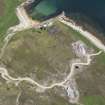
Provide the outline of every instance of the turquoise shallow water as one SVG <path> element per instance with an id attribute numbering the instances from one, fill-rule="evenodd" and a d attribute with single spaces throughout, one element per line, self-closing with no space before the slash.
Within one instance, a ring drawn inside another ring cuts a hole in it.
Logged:
<path id="1" fill-rule="evenodd" d="M 40 15 L 39 16 L 39 17 L 44 18 L 45 18 L 44 16 L 50 17 L 48 16 L 54 16 L 51 14 L 55 13 L 57 14 L 61 12 L 61 11 L 65 11 L 67 13 L 65 14 L 74 13 L 80 13 L 80 14 L 88 16 L 88 17 L 97 22 L 101 26 L 105 29 L 105 0 L 44 0 L 40 0 L 40 3 L 39 3 L 40 5 L 38 6 L 37 6 L 36 10 L 33 10 Z M 46 1 L 46 3 L 45 3 L 40 4 L 41 3 L 41 1 L 44 2 L 42 1 Z M 45 5 L 43 7 L 42 4 L 43 4 Z M 46 12 L 43 12 L 44 11 Z M 35 15 L 36 17 L 36 14 Z"/>
<path id="2" fill-rule="evenodd" d="M 42 14 L 46 16 L 47 16 L 56 12 L 57 10 L 57 6 L 56 8 L 55 3 L 49 0 L 43 0 L 43 1 L 38 4 L 40 5 L 38 5 L 33 9 L 37 9 L 35 10 Z"/>
<path id="3" fill-rule="evenodd" d="M 35 19 L 44 20 L 57 15 L 57 14 L 61 13 L 62 9 L 61 8 L 61 2 L 62 4 L 61 0 L 59 3 L 58 0 L 39 0 L 37 5 L 32 5 L 31 12 L 30 13 L 33 19 Z M 37 3 L 36 1 L 35 3 Z"/>

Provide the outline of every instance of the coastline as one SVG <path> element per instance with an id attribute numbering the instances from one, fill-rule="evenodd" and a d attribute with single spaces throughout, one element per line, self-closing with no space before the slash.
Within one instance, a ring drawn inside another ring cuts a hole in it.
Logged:
<path id="1" fill-rule="evenodd" d="M 70 13 L 72 14 L 68 14 L 67 17 L 74 21 L 76 25 L 81 26 L 83 30 L 85 30 L 89 32 L 96 37 L 101 40 L 104 45 L 105 43 L 105 31 L 103 27 L 102 29 L 102 26 L 92 19 L 87 16 L 83 14 L 75 13 Z"/>
<path id="2" fill-rule="evenodd" d="M 100 49 L 105 52 L 105 46 L 102 42 L 101 40 L 96 37 L 95 36 L 95 35 L 86 30 L 83 29 L 82 26 L 77 25 L 74 21 L 66 17 L 64 13 L 62 13 L 58 18 L 59 21 L 65 24 L 70 27 L 76 31 L 77 31 L 83 36 L 86 38 L 96 46 Z"/>
<path id="3" fill-rule="evenodd" d="M 77 31 L 82 35 L 89 40 L 91 41 L 89 42 L 91 42 L 100 49 L 104 51 L 105 53 L 105 45 L 104 45 L 102 40 L 101 42 L 100 38 L 98 38 L 97 39 L 96 34 L 93 33 L 86 29 L 85 30 L 82 24 L 82 26 L 77 24 L 76 22 L 71 19 L 70 19 L 67 17 L 66 16 L 64 12 L 63 12 L 61 15 L 57 16 L 59 21 L 69 26 L 76 31 Z M 27 1 L 28 3 L 25 3 L 28 4 L 29 6 L 30 2 Z M 24 2 L 24 6 L 25 6 L 25 4 Z M 28 17 L 28 12 L 27 15 Z M 24 9 L 25 9 L 26 8 L 24 8 Z M 34 20 L 33 19 L 33 21 L 34 21 Z"/>
<path id="4" fill-rule="evenodd" d="M 79 25 L 74 21 L 66 16 L 64 12 L 58 16 L 56 17 L 58 18 L 54 17 L 59 21 L 65 24 L 81 34 L 83 36 L 89 40 L 91 41 L 89 42 L 91 42 L 96 46 L 98 46 L 96 47 L 104 51 L 105 53 L 105 46 L 101 40 L 99 38 L 95 37 L 95 34 L 93 34 L 89 31 L 88 30 L 84 30 L 83 26 Z M 35 0 L 27 0 L 24 2 L 15 9 L 17 9 L 16 13 L 18 18 L 20 22 L 18 29 L 16 25 L 15 29 L 16 28 L 15 30 L 12 26 L 9 30 L 13 30 L 13 32 L 18 30 L 17 29 L 21 30 L 21 28 L 28 29 L 28 28 L 32 28 L 34 27 L 35 29 L 35 26 L 39 25 L 39 22 L 35 21 L 37 20 L 32 20 L 29 16 L 24 7 L 26 6 L 24 5 L 28 5 L 34 1 Z M 43 20 L 42 24 L 44 22 Z M 47 22 L 46 23 L 47 25 Z"/>
<path id="5" fill-rule="evenodd" d="M 20 82 L 21 82 L 25 81 L 34 85 L 37 86 L 38 89 L 35 90 L 41 92 L 39 91 L 45 92 L 43 91 L 51 89 L 55 87 L 60 87 L 64 88 L 68 93 L 68 87 L 69 87 L 70 90 L 71 89 L 70 100 L 71 103 L 77 103 L 78 105 L 79 95 L 80 95 L 77 87 L 72 83 L 72 79 L 76 79 L 73 77 L 74 69 L 75 71 L 74 67 L 77 65 L 81 65 L 86 66 L 91 64 L 91 62 L 92 58 L 90 57 L 96 56 L 102 53 L 101 52 L 100 50 L 99 52 L 91 54 L 87 54 L 86 56 L 87 58 L 87 62 L 83 62 L 77 63 L 78 62 L 73 62 L 70 69 L 71 70 L 67 77 L 61 82 L 60 83 L 56 83 L 52 84 L 49 86 L 45 86 L 41 84 L 40 84 L 32 79 L 28 77 L 16 77 L 18 78 L 12 77 L 9 73 L 9 72 L 7 68 L 1 66 L 0 68 L 0 72 L 1 76 L 5 81 L 9 83 L 9 82 L 13 82 L 14 84 L 18 86 Z M 11 32 L 7 34 L 7 37 L 5 39 L 5 43 L 3 47 L 2 52 L 0 54 L 0 58 L 1 58 L 9 41 L 13 36 L 16 32 L 31 28 L 35 27 L 36 26 L 40 24 L 35 21 L 36 20 L 31 20 L 31 18 L 29 18 L 27 13 L 26 12 L 22 6 L 21 8 L 22 4 L 21 6 L 17 7 L 17 12 L 16 12 L 18 17 L 20 21 L 20 24 L 13 27 L 11 27 L 9 28 Z M 81 33 L 81 35 L 82 35 L 89 40 L 96 46 L 105 52 L 105 47 L 103 43 L 92 34 L 90 32 L 83 30 L 82 26 L 78 26 L 74 21 L 70 20 L 71 21 L 66 21 L 67 18 L 66 17 L 61 15 L 62 16 L 58 16 L 58 20 L 69 26 L 73 29 Z M 21 96 L 20 92 L 19 95 L 18 94 L 16 102 L 19 103 L 19 101 L 18 101 L 20 96 Z M 68 86 L 68 85 L 67 82 L 68 80 L 71 83 L 70 86 Z M 52 20 L 54 21 L 53 17 Z M 42 21 L 41 25 L 43 23 Z M 74 89 L 72 89 L 73 86 Z M 73 92 L 73 97 L 72 95 Z M 48 23 L 47 21 L 46 23 Z M 50 21 L 51 23 L 51 20 Z M 74 82 L 75 84 L 75 81 Z"/>
<path id="6" fill-rule="evenodd" d="M 101 26 L 100 26 L 94 21 L 88 18 L 88 17 L 78 13 L 74 14 L 76 13 L 70 13 L 70 15 L 68 14 L 66 14 L 69 19 L 70 17 L 70 22 L 72 19 L 73 23 L 75 23 L 76 26 L 79 26 L 83 29 L 81 30 L 87 31 L 97 38 L 98 39 L 105 45 L 105 39 L 103 30 L 101 28 Z M 25 0 L 28 2 L 24 3 L 22 4 L 24 4 L 24 8 L 27 13 L 28 16 L 30 17 L 27 11 L 26 7 L 29 8 L 27 7 L 31 8 L 31 5 L 36 1 L 32 0 Z M 34 22 L 34 21 L 32 18 L 33 22 Z M 39 2 L 40 0 L 37 1 Z"/>

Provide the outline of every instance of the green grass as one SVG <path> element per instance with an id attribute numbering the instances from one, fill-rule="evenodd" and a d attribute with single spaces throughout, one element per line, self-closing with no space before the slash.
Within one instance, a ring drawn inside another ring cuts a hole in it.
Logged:
<path id="1" fill-rule="evenodd" d="M 86 96 L 85 98 L 84 96 L 83 103 L 85 105 L 105 105 L 105 99 L 101 96 Z"/>
<path id="2" fill-rule="evenodd" d="M 104 52 L 97 57 L 98 58 L 98 62 L 102 63 L 100 64 L 105 64 L 105 53 Z"/>
<path id="3" fill-rule="evenodd" d="M 4 8 L 4 15 L 0 17 L 0 40 L 1 42 L 4 38 L 6 34 L 7 29 L 12 26 L 18 24 L 18 20 L 16 14 L 15 13 L 16 7 L 20 4 L 19 0 L 4 0 L 5 7 Z"/>

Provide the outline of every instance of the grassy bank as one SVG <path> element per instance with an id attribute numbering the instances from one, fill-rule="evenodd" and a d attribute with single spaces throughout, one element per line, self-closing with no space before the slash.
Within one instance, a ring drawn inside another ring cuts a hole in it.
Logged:
<path id="1" fill-rule="evenodd" d="M 70 38 L 71 36 L 74 41 L 79 40 L 81 40 L 85 43 L 90 47 L 96 50 L 97 51 L 99 51 L 99 48 L 98 48 L 91 42 L 86 38 L 79 33 L 79 32 L 74 30 L 68 26 L 60 22 L 56 22 L 56 24 L 57 24 L 63 29 L 61 30 L 66 30 L 66 34 L 70 34 Z M 62 26 L 62 24 L 63 24 L 63 25 Z"/>
<path id="2" fill-rule="evenodd" d="M 16 7 L 20 4 L 19 0 L 4 0 L 4 6 L 5 4 L 4 11 L 4 15 L 0 17 L 0 41 L 2 41 L 4 39 L 7 29 L 12 26 L 18 24 L 18 20 L 16 14 L 15 13 Z"/>
<path id="3" fill-rule="evenodd" d="M 105 105 L 105 101 L 103 97 L 101 96 L 86 96 L 83 101 L 84 103 L 84 105 Z"/>

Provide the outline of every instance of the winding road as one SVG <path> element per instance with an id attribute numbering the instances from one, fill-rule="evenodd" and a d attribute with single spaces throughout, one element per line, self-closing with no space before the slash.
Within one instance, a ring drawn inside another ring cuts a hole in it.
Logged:
<path id="1" fill-rule="evenodd" d="M 17 82 L 26 81 L 39 87 L 46 90 L 46 89 L 50 89 L 55 87 L 56 86 L 64 87 L 64 85 L 68 80 L 72 79 L 75 69 L 75 66 L 78 65 L 89 65 L 91 62 L 91 58 L 92 56 L 96 56 L 102 53 L 102 51 L 98 51 L 100 52 L 94 54 L 90 54 L 88 55 L 87 53 L 86 58 L 87 56 L 87 62 L 76 63 L 72 63 L 72 64 L 69 75 L 68 75 L 66 79 L 65 77 L 65 80 L 59 83 L 55 83 L 50 86 L 44 86 L 38 83 L 32 79 L 28 77 L 21 77 L 15 78 L 10 76 L 7 69 L 6 68 L 0 67 L 0 71 L 2 78 L 6 80 L 6 81 L 15 82 L 13 81 Z"/>
<path id="2" fill-rule="evenodd" d="M 92 54 L 88 54 L 86 55 L 87 59 L 87 62 L 83 62 L 77 63 L 73 62 L 75 63 L 72 63 L 71 67 L 70 72 L 66 78 L 61 82 L 57 83 L 55 83 L 49 86 L 45 86 L 40 84 L 34 80 L 28 77 L 19 77 L 17 78 L 10 76 L 7 69 L 3 67 L 0 67 L 0 71 L 1 77 L 7 81 L 8 83 L 11 82 L 16 84 L 17 87 L 19 83 L 23 81 L 27 81 L 27 82 L 37 86 L 37 87 L 41 89 L 41 91 L 43 91 L 54 88 L 55 87 L 61 87 L 65 89 L 66 89 L 66 91 L 70 94 L 69 99 L 70 97 L 70 102 L 72 103 L 76 103 L 80 104 L 78 103 L 79 99 L 79 92 L 76 86 L 74 85 L 72 84 L 74 83 L 66 84 L 67 82 L 73 80 L 73 78 L 75 83 L 75 80 L 73 76 L 74 76 L 75 70 L 75 66 L 78 65 L 84 65 L 82 66 L 86 65 L 85 66 L 90 64 L 92 59 L 91 58 L 91 57 L 96 56 L 102 53 L 102 51 L 99 51 L 99 52 Z M 74 87 L 73 90 L 70 86 L 70 85 Z M 69 87 L 69 91 L 68 92 L 67 87 Z M 20 97 L 17 97 L 17 101 L 19 98 Z M 74 95 L 75 93 L 76 95 L 76 96 Z"/>

